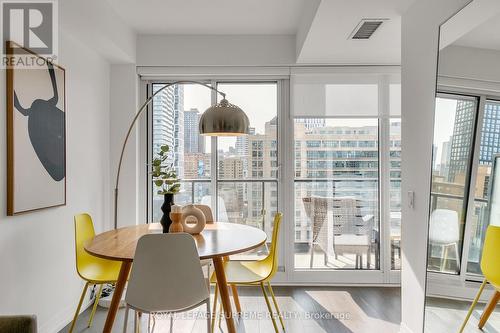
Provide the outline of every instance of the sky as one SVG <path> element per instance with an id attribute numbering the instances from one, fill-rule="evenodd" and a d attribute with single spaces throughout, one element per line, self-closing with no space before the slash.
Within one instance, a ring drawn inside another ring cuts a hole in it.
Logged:
<path id="1" fill-rule="evenodd" d="M 257 134 L 264 134 L 265 124 L 277 115 L 277 85 L 273 83 L 250 83 L 240 84 L 226 83 L 218 85 L 218 90 L 222 92 L 226 93 L 226 98 L 229 102 L 238 106 L 246 113 L 250 121 L 250 126 L 255 128 Z M 185 85 L 184 90 L 184 109 L 188 110 L 192 108 L 198 108 L 201 114 L 211 105 L 211 91 L 205 87 L 197 85 Z M 236 137 L 229 137 L 227 138 L 219 138 L 218 143 L 218 149 L 228 150 L 230 146 L 234 146 L 236 141 Z M 210 138 L 206 138 L 206 142 L 207 152 L 209 152 L 210 143 Z"/>
<path id="2" fill-rule="evenodd" d="M 437 153 L 434 159 L 435 163 L 439 164 L 441 160 L 442 150 L 442 146 L 444 142 L 449 141 L 451 136 L 453 135 L 453 131 L 455 118 L 456 113 L 457 101 L 453 99 L 437 98 L 436 101 L 435 117 L 434 140 L 434 145 L 437 146 Z"/>

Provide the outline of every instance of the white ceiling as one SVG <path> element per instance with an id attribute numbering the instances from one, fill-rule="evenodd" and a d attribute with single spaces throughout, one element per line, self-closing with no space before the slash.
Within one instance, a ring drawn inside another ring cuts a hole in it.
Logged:
<path id="1" fill-rule="evenodd" d="M 308 35 L 298 58 L 298 62 L 305 63 L 365 64 L 399 64 L 401 51 L 401 15 L 414 0 L 362 0 L 336 1 L 322 1 Z M 347 38 L 363 18 L 373 19 L 378 18 L 387 19 L 369 40 L 351 40 Z"/>
<path id="2" fill-rule="evenodd" d="M 139 34 L 174 35 L 296 35 L 297 47 L 296 56 L 297 63 L 306 64 L 400 64 L 400 43 L 400 16 L 414 0 L 140 0 L 106 0 L 122 20 Z M 348 38 L 353 30 L 363 18 L 381 18 L 388 19 L 369 40 L 349 40 Z"/>
<path id="3" fill-rule="evenodd" d="M 454 45 L 486 49 L 500 50 L 500 15 L 497 15 L 477 27 L 457 40 Z"/>
<path id="4" fill-rule="evenodd" d="M 302 9 L 306 2 L 312 0 L 140 0 L 107 0 L 122 19 L 140 34 L 201 34 L 205 35 L 236 34 L 295 34 L 298 26 Z"/>

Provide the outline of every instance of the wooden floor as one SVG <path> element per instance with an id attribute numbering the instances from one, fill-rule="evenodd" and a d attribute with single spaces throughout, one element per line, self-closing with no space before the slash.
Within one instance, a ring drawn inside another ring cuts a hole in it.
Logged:
<path id="1" fill-rule="evenodd" d="M 442 299 L 428 297 L 426 300 L 425 323 L 425 333 L 459 332 L 458 331 L 468 311 L 471 302 Z M 482 331 L 477 326 L 478 322 L 485 304 L 478 304 L 473 313 L 463 333 L 500 333 L 500 309 L 499 307 L 493 312 Z"/>
<path id="2" fill-rule="evenodd" d="M 286 331 L 290 333 L 357 332 L 367 332 L 394 333 L 399 332 L 400 316 L 400 288 L 379 288 L 363 287 L 343 288 L 321 287 L 274 287 L 277 299 L 285 318 Z M 259 289 L 250 287 L 239 288 L 243 314 L 237 325 L 238 333 L 263 333 L 274 332 L 271 321 L 267 314 L 267 309 Z M 205 308 L 201 307 L 175 319 L 172 331 L 182 333 L 187 332 L 191 333 L 206 332 Z M 101 332 L 106 315 L 106 309 L 99 308 L 95 317 L 93 326 L 89 330 L 86 326 L 90 311 L 88 308 L 79 318 L 75 332 Z M 154 332 L 169 332 L 169 319 L 164 317 L 158 317 Z M 113 332 L 122 332 L 123 328 L 124 310 L 121 309 L 116 319 Z M 147 322 L 148 316 L 144 315 L 141 322 L 142 332 L 147 332 Z M 218 328 L 215 332 L 227 332 L 224 323 L 222 329 Z M 128 332 L 132 332 L 134 327 L 130 319 Z M 67 333 L 69 326 L 60 331 Z"/>

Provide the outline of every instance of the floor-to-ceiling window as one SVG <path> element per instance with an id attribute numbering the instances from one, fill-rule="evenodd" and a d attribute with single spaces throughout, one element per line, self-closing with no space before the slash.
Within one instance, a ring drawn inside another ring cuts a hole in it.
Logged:
<path id="1" fill-rule="evenodd" d="M 473 145 L 478 101 L 475 97 L 445 94 L 439 94 L 436 100 L 431 190 L 431 200 L 429 234 L 428 270 L 458 274 L 460 270 L 460 265 L 463 240 L 463 233 L 467 211 L 468 186 L 472 164 Z"/>
<path id="2" fill-rule="evenodd" d="M 243 109 L 250 119 L 250 134 L 238 137 L 205 137 L 200 135 L 198 127 L 201 114 L 220 97 L 205 87 L 194 84 L 177 84 L 164 90 L 154 97 L 150 114 L 151 146 L 150 155 L 156 155 L 162 145 L 169 145 L 169 162 L 174 166 L 181 183 L 181 192 L 175 195 L 175 202 L 179 204 L 195 203 L 210 205 L 217 221 L 251 225 L 262 229 L 271 236 L 273 218 L 278 209 L 278 83 L 274 81 L 255 82 L 251 81 L 221 82 L 216 80 L 207 82 L 226 94 L 229 100 Z M 157 222 L 162 217 L 160 208 L 163 199 L 153 182 L 151 188 L 150 221 Z M 165 83 L 151 83 L 149 87 L 153 93 L 164 87 Z"/>
<path id="3" fill-rule="evenodd" d="M 461 94 L 441 93 L 436 97 L 436 108 L 433 153 L 429 234 L 428 269 L 438 281 L 443 274 L 457 274 L 457 278 L 470 280 L 481 279 L 480 261 L 482 244 L 488 220 L 486 215 L 489 198 L 489 188 L 493 157 L 500 152 L 500 103 L 486 95 L 476 94 L 464 95 L 462 90 Z"/>
<path id="4" fill-rule="evenodd" d="M 299 281 L 304 278 L 299 272 L 325 272 L 318 280 L 334 283 L 395 283 L 399 282 L 401 229 L 400 158 L 401 154 L 400 87 L 397 70 L 386 74 L 375 73 L 336 76 L 333 82 L 324 82 L 321 75 L 305 76 L 308 91 L 304 94 L 297 90 L 297 78 L 270 80 L 209 80 L 203 81 L 226 93 L 229 101 L 241 107 L 250 119 L 250 135 L 238 137 L 203 137 L 198 134 L 199 116 L 220 98 L 215 92 L 194 84 L 179 84 L 165 90 L 156 96 L 149 112 L 150 159 L 162 144 L 169 144 L 171 161 L 179 176 L 182 186 L 181 192 L 174 197 L 177 204 L 198 203 L 210 205 L 217 221 L 245 224 L 261 228 L 270 236 L 272 229 L 272 218 L 279 209 L 285 214 L 281 240 L 287 240 L 280 252 L 280 270 L 287 279 Z M 160 208 L 163 198 L 149 179 L 149 221 L 157 222 L 161 216 Z M 164 86 L 165 82 L 148 82 L 149 93 L 154 92 Z M 303 102 L 301 111 L 297 110 L 296 96 Z M 265 247 L 250 254 L 265 255 Z M 341 273 L 333 280 L 328 272 Z M 319 77 L 321 88 L 317 90 L 316 81 Z M 309 275 L 307 281 L 317 281 Z"/>
<path id="5" fill-rule="evenodd" d="M 400 169 L 401 151 L 400 88 L 396 75 L 360 72 L 344 73 L 322 73 L 316 69 L 309 71 L 299 71 L 291 77 L 291 111 L 293 118 L 294 182 L 294 248 L 293 266 L 298 275 L 309 278 L 322 275 L 331 280 L 345 281 L 382 282 L 398 281 L 390 273 L 400 268 L 401 216 L 401 174 Z M 361 275 L 364 271 L 371 275 Z"/>

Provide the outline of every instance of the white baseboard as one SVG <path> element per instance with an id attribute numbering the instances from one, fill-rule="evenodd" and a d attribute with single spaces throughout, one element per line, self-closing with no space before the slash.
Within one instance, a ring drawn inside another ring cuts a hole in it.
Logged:
<path id="1" fill-rule="evenodd" d="M 403 333 L 414 333 L 411 329 L 407 327 L 405 323 L 401 323 L 400 326 L 400 331 L 398 332 Z"/>

